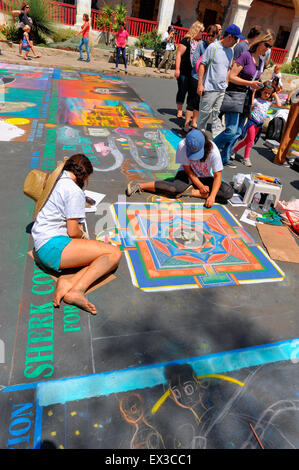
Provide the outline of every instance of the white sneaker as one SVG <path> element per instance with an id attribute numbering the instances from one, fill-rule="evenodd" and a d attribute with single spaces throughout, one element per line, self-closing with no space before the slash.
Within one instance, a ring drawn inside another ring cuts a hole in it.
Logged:
<path id="1" fill-rule="evenodd" d="M 250 167 L 252 166 L 252 164 L 249 158 L 243 158 L 242 162 L 245 166 Z"/>

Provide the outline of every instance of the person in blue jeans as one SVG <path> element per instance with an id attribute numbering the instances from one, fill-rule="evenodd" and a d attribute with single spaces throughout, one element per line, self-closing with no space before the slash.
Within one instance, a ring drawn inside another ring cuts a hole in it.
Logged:
<path id="1" fill-rule="evenodd" d="M 229 85 L 227 90 L 243 92 L 245 95 L 248 88 L 258 90 L 260 85 L 259 79 L 262 72 L 262 62 L 259 55 L 265 56 L 267 50 L 272 47 L 274 40 L 273 34 L 269 29 L 259 35 L 252 43 L 248 51 L 244 51 L 233 64 L 229 78 Z M 226 129 L 215 138 L 214 142 L 221 151 L 222 162 L 224 166 L 236 167 L 231 159 L 232 149 L 237 139 L 241 136 L 244 125 L 251 108 L 251 99 L 245 105 L 243 113 L 231 112 L 225 112 Z"/>
<path id="2" fill-rule="evenodd" d="M 124 22 L 120 22 L 119 24 L 119 28 L 116 33 L 115 35 L 116 51 L 116 66 L 115 68 L 118 73 L 119 71 L 118 67 L 119 63 L 119 59 L 122 53 L 125 68 L 125 72 L 127 75 L 127 67 L 126 52 L 126 48 L 129 34 L 125 28 Z"/>
<path id="3" fill-rule="evenodd" d="M 86 62 L 90 62 L 89 38 L 90 23 L 89 22 L 89 15 L 84 13 L 83 18 L 83 24 L 81 27 L 81 29 L 75 36 L 82 34 L 82 37 L 78 47 L 79 47 L 79 50 L 80 56 L 78 59 L 79 61 L 83 61 L 83 53 L 82 48 L 84 44 L 86 50 L 87 56 Z"/>

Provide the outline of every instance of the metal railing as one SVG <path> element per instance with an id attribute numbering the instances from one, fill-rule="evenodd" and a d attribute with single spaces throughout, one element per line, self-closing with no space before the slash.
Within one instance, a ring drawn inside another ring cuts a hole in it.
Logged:
<path id="1" fill-rule="evenodd" d="M 76 15 L 77 7 L 73 5 L 69 4 L 65 4 L 60 2 L 56 2 L 49 0 L 44 0 L 48 8 L 49 19 L 54 22 L 56 22 L 68 25 L 74 25 L 76 22 Z M 3 11 L 4 13 L 8 13 L 13 10 L 19 10 L 21 7 L 23 2 L 18 0 L 0 0 L 0 11 Z"/>
<path id="2" fill-rule="evenodd" d="M 272 46 L 271 55 L 270 57 L 275 64 L 279 64 L 279 65 L 283 64 L 286 58 L 288 51 L 289 50 L 273 47 Z"/>

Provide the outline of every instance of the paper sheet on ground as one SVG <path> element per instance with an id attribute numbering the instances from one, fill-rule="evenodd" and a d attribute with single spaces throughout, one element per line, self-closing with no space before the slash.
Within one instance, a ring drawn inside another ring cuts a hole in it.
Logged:
<path id="1" fill-rule="evenodd" d="M 243 214 L 240 219 L 240 222 L 244 222 L 253 226 L 256 226 L 256 221 L 248 218 L 248 214 L 253 211 L 250 209 L 245 209 L 244 213 Z M 258 217 L 262 216 L 259 213 Z M 261 221 L 257 222 L 263 224 L 263 222 L 259 222 Z"/>

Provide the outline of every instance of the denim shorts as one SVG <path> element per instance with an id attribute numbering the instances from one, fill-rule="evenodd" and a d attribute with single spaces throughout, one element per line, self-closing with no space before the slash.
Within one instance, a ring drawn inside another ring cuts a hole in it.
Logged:
<path id="1" fill-rule="evenodd" d="M 37 251 L 37 255 L 41 262 L 43 264 L 47 267 L 58 272 L 61 272 L 60 266 L 61 256 L 63 250 L 72 240 L 72 238 L 65 236 L 55 236 L 47 242 Z"/>

